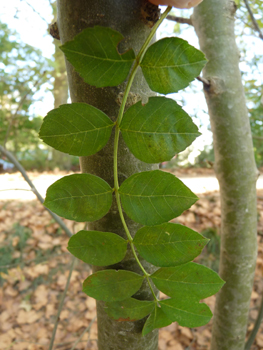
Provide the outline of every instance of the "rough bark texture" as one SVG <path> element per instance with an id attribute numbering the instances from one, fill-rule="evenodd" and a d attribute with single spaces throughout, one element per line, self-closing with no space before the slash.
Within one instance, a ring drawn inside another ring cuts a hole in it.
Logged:
<path id="1" fill-rule="evenodd" d="M 158 16 L 158 8 L 144 0 L 131 0 L 127 1 L 119 0 L 58 0 L 58 25 L 62 44 L 70 40 L 85 28 L 100 25 L 110 27 L 122 33 L 125 39 L 119 46 L 120 52 L 132 47 L 137 53 L 150 31 L 149 24 Z M 158 350 L 158 332 L 154 331 L 144 337 L 140 335 L 145 320 L 134 322 L 116 322 L 110 319 L 104 311 L 103 302 L 97 302 L 99 350 Z M 96 88 L 85 84 L 69 63 L 67 69 L 72 102 L 85 102 L 99 108 L 115 121 L 116 119 L 125 85 L 111 88 Z M 80 158 L 81 171 L 94 174 L 101 177 L 113 187 L 113 136 L 105 148 L 93 156 Z M 132 156 L 122 140 L 120 142 L 118 160 L 119 165 L 120 183 L 134 173 L 147 170 L 151 170 L 153 166 L 140 162 Z M 109 213 L 99 221 L 89 224 L 90 229 L 113 232 L 125 237 L 124 231 L 118 213 L 116 203 L 114 203 Z M 132 87 L 128 102 L 130 105 L 141 99 L 146 100 L 152 93 L 149 89 L 140 72 L 139 72 Z M 136 262 L 129 251 L 123 262 L 113 267 L 134 271 L 141 273 Z M 135 297 L 141 299 L 151 299 L 152 295 L 145 284 Z M 138 229 L 138 225 L 127 219 L 128 226 L 133 236 Z M 152 267 L 148 263 L 142 262 L 148 272 L 152 272 Z M 94 267 L 92 270 L 96 271 L 101 268 Z"/>
<path id="2" fill-rule="evenodd" d="M 205 95 L 209 110 L 213 135 L 215 156 L 215 169 L 220 185 L 222 215 L 221 238 L 220 276 L 227 282 L 217 296 L 216 306 L 213 321 L 212 350 L 243 350 L 246 332 L 250 298 L 252 287 L 257 250 L 256 233 L 257 218 L 256 205 L 256 186 L 257 172 L 254 159 L 251 134 L 244 93 L 239 68 L 239 53 L 235 42 L 234 25 L 235 3 L 229 0 L 205 0 L 194 11 L 193 21 L 199 40 L 201 49 L 209 60 L 202 75 L 212 83 L 210 87 L 205 88 Z"/>

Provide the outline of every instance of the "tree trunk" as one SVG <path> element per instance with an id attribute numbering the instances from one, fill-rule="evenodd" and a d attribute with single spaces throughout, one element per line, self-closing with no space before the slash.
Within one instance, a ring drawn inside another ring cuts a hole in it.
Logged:
<path id="1" fill-rule="evenodd" d="M 54 108 L 58 108 L 61 104 L 66 104 L 68 99 L 68 85 L 66 69 L 65 61 L 63 52 L 59 48 L 59 42 L 57 39 L 53 39 L 53 43 L 55 48 L 55 51 L 53 56 L 55 61 L 54 64 L 54 69 L 53 73 L 54 81 L 53 86 Z M 51 149 L 52 155 L 52 163 L 51 161 L 52 166 L 60 167 L 62 166 L 68 170 L 70 170 L 71 166 L 72 156 L 68 155 L 53 148 Z M 57 9 L 56 2 L 51 3 L 54 19 L 53 17 L 54 22 L 57 18 Z"/>
<path id="2" fill-rule="evenodd" d="M 254 158 L 251 133 L 239 66 L 239 53 L 235 41 L 234 26 L 235 2 L 228 0 L 205 0 L 194 10 L 193 23 L 199 39 L 201 49 L 209 61 L 203 72 L 204 77 L 211 82 L 210 87 L 205 86 L 205 95 L 208 106 L 214 143 L 215 157 L 215 169 L 220 186 L 221 204 L 222 212 L 221 239 L 220 276 L 227 282 L 217 296 L 213 322 L 213 329 L 211 350 L 240 350 L 244 348 L 248 314 L 257 252 L 256 229 L 257 224 L 256 197 L 256 185 L 257 173 Z"/>
<path id="3" fill-rule="evenodd" d="M 137 53 L 150 32 L 150 28 L 142 17 L 142 8 L 145 12 L 149 11 L 149 20 L 158 14 L 156 6 L 149 4 L 147 0 L 131 0 L 127 1 L 119 0 L 57 0 L 58 6 L 58 25 L 62 44 L 72 39 L 85 28 L 100 25 L 110 27 L 121 32 L 125 39 L 119 46 L 119 51 L 122 52 L 132 47 Z M 98 342 L 100 350 L 158 350 L 158 332 L 154 331 L 144 337 L 140 335 L 145 320 L 134 322 L 117 322 L 110 319 L 104 311 L 102 302 L 97 302 L 98 330 Z M 116 119 L 125 84 L 110 88 L 97 88 L 85 84 L 69 63 L 67 63 L 67 71 L 72 102 L 84 102 L 92 105 L 100 109 L 115 121 Z M 96 155 L 88 157 L 81 157 L 80 162 L 82 172 L 87 172 L 101 177 L 113 187 L 113 136 L 109 143 Z M 120 179 L 120 183 L 134 173 L 149 170 L 157 167 L 141 162 L 131 155 L 121 138 L 120 141 L 118 161 Z M 119 216 L 116 203 L 114 203 L 109 213 L 100 220 L 89 224 L 89 229 L 116 233 L 126 238 Z M 152 94 L 140 72 L 134 81 L 128 101 L 129 106 L 140 100 L 145 100 Z M 113 267 L 129 270 L 140 273 L 138 266 L 130 252 L 128 252 L 123 262 Z M 139 299 L 151 299 L 152 295 L 145 284 L 135 296 Z M 126 217 L 130 232 L 134 235 L 139 226 Z M 153 271 L 153 267 L 148 263 L 142 262 L 148 272 Z M 94 272 L 102 268 L 93 267 Z"/>

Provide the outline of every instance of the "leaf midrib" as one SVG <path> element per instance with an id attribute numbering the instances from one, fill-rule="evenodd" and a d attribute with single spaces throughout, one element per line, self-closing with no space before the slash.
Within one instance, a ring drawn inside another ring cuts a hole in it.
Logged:
<path id="1" fill-rule="evenodd" d="M 76 132 L 72 133 L 68 133 L 55 135 L 54 134 L 45 136 L 46 135 L 41 135 L 42 139 L 43 137 L 47 138 L 58 137 L 64 137 L 62 136 L 67 137 L 73 135 L 75 135 L 87 133 L 99 131 L 103 129 L 110 128 L 112 128 L 114 126 L 114 122 L 113 124 L 97 128 L 96 128 L 89 130 Z"/>
<path id="2" fill-rule="evenodd" d="M 114 63 L 123 63 L 130 62 L 135 60 L 134 58 L 127 60 L 129 59 L 123 59 L 121 55 L 120 54 L 120 59 L 114 59 L 104 58 L 97 56 L 93 56 L 83 53 L 82 52 L 69 49 L 63 49 L 64 53 L 68 52 L 72 53 L 86 57 L 93 59 L 96 59 L 102 61 L 108 61 Z"/>
<path id="3" fill-rule="evenodd" d="M 50 200 L 50 202 L 53 202 L 61 200 L 76 198 L 80 198 L 93 197 L 102 196 L 102 195 L 104 196 L 105 194 L 112 193 L 112 191 L 109 191 L 105 192 L 97 194 L 93 194 L 89 195 L 88 193 L 88 195 L 76 196 L 63 197 Z"/>

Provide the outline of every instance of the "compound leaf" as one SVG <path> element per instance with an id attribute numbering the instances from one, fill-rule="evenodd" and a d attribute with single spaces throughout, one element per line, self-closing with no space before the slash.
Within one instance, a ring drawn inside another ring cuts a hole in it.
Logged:
<path id="1" fill-rule="evenodd" d="M 123 82 L 126 78 L 134 61 L 135 57 L 134 51 L 130 50 L 122 54 L 119 53 L 116 46 L 123 40 L 123 36 L 118 32 L 110 28 L 98 26 L 91 28 L 86 28 L 71 41 L 66 43 L 60 47 L 67 59 L 74 67 L 86 83 L 97 87 L 116 86 Z"/>
<path id="2" fill-rule="evenodd" d="M 67 249 L 75 256 L 86 263 L 98 266 L 105 266 L 114 264 L 120 262 L 124 257 L 126 253 L 127 247 L 127 241 L 115 234 L 110 232 L 90 231 L 86 231 L 82 230 L 77 233 L 70 238 Z"/>
<path id="3" fill-rule="evenodd" d="M 46 198 L 44 202 L 44 205 L 58 215 L 70 220 L 79 221 L 77 222 L 94 221 L 100 219 L 108 212 L 112 204 L 112 193 L 113 191 L 109 184 L 102 179 L 94 175 L 88 174 L 75 174 L 73 175 L 66 176 L 52 184 L 47 190 Z"/>
<path id="4" fill-rule="evenodd" d="M 192 143 L 200 134 L 197 127 L 188 115 L 174 100 L 163 97 L 150 97 L 149 102 L 144 106 L 140 101 L 127 110 L 120 125 L 121 132 L 125 142 L 135 157 L 147 163 L 158 163 L 170 160 L 176 154 L 182 151 Z"/>
<path id="5" fill-rule="evenodd" d="M 167 315 L 165 314 L 161 308 L 156 305 L 154 310 L 150 315 L 145 323 L 145 324 L 142 331 L 142 335 L 144 336 L 149 333 L 155 329 L 165 327 L 171 324 L 173 321 L 169 319 Z"/>
<path id="6" fill-rule="evenodd" d="M 91 275 L 84 281 L 83 286 L 83 290 L 87 295 L 92 297 L 98 300 L 102 300 L 107 302 L 111 302 L 120 301 L 128 298 L 137 292 L 140 288 L 142 284 L 144 277 L 133 272 L 128 271 L 124 270 L 102 270 L 104 271 L 99 271 Z"/>
<path id="7" fill-rule="evenodd" d="M 205 237 L 185 226 L 179 224 L 166 223 L 156 226 L 145 226 L 138 230 L 133 241 L 140 255 L 147 261 L 156 266 L 167 267 L 184 264 L 192 260 L 201 253 L 202 250 L 208 241 Z"/>
<path id="8" fill-rule="evenodd" d="M 167 94 L 176 92 L 188 86 L 192 80 L 199 75 L 206 62 L 204 54 L 192 46 L 188 44 L 188 42 L 182 39 L 173 37 L 174 38 L 165 38 L 158 41 L 149 47 L 141 63 L 141 67 L 146 80 L 151 89 L 162 94 Z"/>
<path id="9" fill-rule="evenodd" d="M 78 156 L 88 156 L 96 153 L 104 147 L 109 140 L 114 123 L 110 119 L 108 116 L 98 109 L 90 105 L 83 103 L 73 103 L 71 104 L 61 105 L 60 107 L 49 112 L 45 118 L 41 127 L 39 135 L 40 137 L 45 143 L 62 152 Z"/>
<path id="10" fill-rule="evenodd" d="M 106 313 L 112 318 L 115 320 L 120 321 L 134 321 L 139 320 L 150 314 L 153 309 L 155 304 L 154 301 L 143 301 L 132 298 L 130 298 L 125 300 L 116 302 L 106 303 L 105 308 Z"/>
<path id="11" fill-rule="evenodd" d="M 197 301 L 208 297 L 218 292 L 225 282 L 212 270 L 202 265 L 190 262 L 183 265 L 172 267 L 167 267 L 161 268 L 151 275 L 151 278 L 158 289 L 168 296 L 176 298 L 191 298 Z"/>
<path id="12" fill-rule="evenodd" d="M 124 181 L 120 187 L 119 191 L 123 208 L 127 215 L 133 220 L 146 226 L 157 225 L 166 222 L 181 214 L 185 210 L 195 203 L 198 198 L 178 179 L 174 175 L 157 170 L 154 171 L 142 172 L 133 175 Z"/>
<path id="13" fill-rule="evenodd" d="M 199 327 L 204 325 L 208 323 L 212 317 L 212 313 L 208 306 L 204 303 L 200 303 L 190 298 L 184 297 L 185 298 L 167 299 L 159 302 L 162 310 L 166 315 L 170 319 L 174 322 L 176 322 L 180 325 L 184 327 Z"/>

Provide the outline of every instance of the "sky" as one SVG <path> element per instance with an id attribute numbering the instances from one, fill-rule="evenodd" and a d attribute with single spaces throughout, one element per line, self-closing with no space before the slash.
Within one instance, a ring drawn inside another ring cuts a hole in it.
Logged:
<path id="1" fill-rule="evenodd" d="M 55 50 L 52 42 L 53 38 L 48 34 L 47 30 L 48 24 L 52 23 L 52 11 L 48 0 L 9 0 L 1 3 L 0 16 L 0 20 L 8 25 L 10 29 L 15 29 L 20 35 L 21 41 L 40 49 L 45 57 L 50 58 Z M 176 94 L 169 95 L 169 97 L 177 100 L 180 105 L 183 99 L 183 106 L 187 113 L 194 118 L 194 122 L 198 125 L 199 129 L 202 134 L 193 144 L 195 150 L 189 157 L 192 162 L 199 152 L 198 149 L 203 149 L 205 145 L 211 144 L 212 139 L 212 135 L 209 129 L 209 117 L 207 112 L 207 108 L 203 92 L 202 91 L 203 85 L 198 81 L 194 81 L 191 86 Z M 49 110 L 53 109 L 53 97 L 51 92 L 41 90 L 36 97 L 44 96 L 41 101 L 35 103 L 31 112 L 37 115 L 45 116 Z M 198 40 L 191 26 L 183 25 L 184 30 L 181 37 L 186 40 L 192 45 L 198 48 Z M 157 34 L 159 38 L 166 36 L 172 36 L 175 22 L 169 21 L 165 21 Z M 257 40 L 252 40 L 251 43 L 252 50 L 251 55 L 262 48 L 261 41 L 259 46 Z M 189 17 L 192 10 L 174 10 L 177 16 Z"/>

